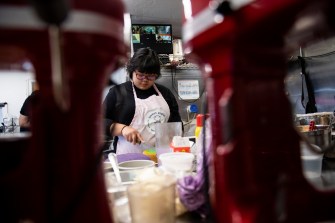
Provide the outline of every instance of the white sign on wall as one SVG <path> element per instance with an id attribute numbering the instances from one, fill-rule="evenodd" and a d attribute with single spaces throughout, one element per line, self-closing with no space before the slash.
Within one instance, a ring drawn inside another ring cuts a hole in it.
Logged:
<path id="1" fill-rule="evenodd" d="M 178 80 L 178 94 L 181 99 L 188 100 L 194 100 L 199 98 L 200 97 L 199 88 L 199 84 L 198 80 Z"/>

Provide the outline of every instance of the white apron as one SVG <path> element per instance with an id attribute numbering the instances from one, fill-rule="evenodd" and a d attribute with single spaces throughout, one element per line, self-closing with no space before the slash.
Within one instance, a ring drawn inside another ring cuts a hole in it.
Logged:
<path id="1" fill-rule="evenodd" d="M 132 83 L 134 97 L 135 101 L 135 113 L 133 118 L 129 126 L 130 126 L 138 130 L 145 142 L 140 145 L 134 145 L 126 140 L 123 136 L 118 136 L 117 149 L 116 154 L 133 153 L 142 153 L 146 149 L 153 148 L 155 145 L 155 123 L 165 123 L 169 120 L 170 112 L 169 106 L 158 89 L 154 83 L 153 87 L 159 95 L 153 95 L 145 99 L 138 98 L 133 84 Z"/>

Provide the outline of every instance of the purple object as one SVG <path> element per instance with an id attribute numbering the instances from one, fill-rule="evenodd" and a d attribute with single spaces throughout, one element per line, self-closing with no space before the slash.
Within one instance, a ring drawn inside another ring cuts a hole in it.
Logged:
<path id="1" fill-rule="evenodd" d="M 195 211 L 199 213 L 204 218 L 209 215 L 209 210 L 206 205 L 207 199 L 205 195 L 209 193 L 206 190 L 204 175 L 204 168 L 208 168 L 208 167 L 212 161 L 211 148 L 212 137 L 211 130 L 210 121 L 206 120 L 206 144 L 204 147 L 202 144 L 202 138 L 205 132 L 201 131 L 199 138 L 200 139 L 197 145 L 199 148 L 197 155 L 197 171 L 196 175 L 187 176 L 179 179 L 177 183 L 177 187 L 179 194 L 180 199 L 182 203 L 183 203 L 187 210 L 191 211 Z M 203 161 L 202 150 L 205 150 L 206 156 L 206 166 L 203 166 L 204 162 Z"/>
<path id="2" fill-rule="evenodd" d="M 136 160 L 149 160 L 151 159 L 147 156 L 141 153 L 127 153 L 125 154 L 121 154 L 117 155 L 117 159 L 118 163 L 125 162 L 123 161 Z"/>
<path id="3" fill-rule="evenodd" d="M 199 174 L 195 176 L 189 176 L 182 178 L 178 180 L 178 190 L 180 197 L 181 202 L 182 202 L 189 211 L 197 211 L 201 213 L 203 208 L 204 203 L 206 202 L 203 179 L 201 179 L 201 174 Z"/>

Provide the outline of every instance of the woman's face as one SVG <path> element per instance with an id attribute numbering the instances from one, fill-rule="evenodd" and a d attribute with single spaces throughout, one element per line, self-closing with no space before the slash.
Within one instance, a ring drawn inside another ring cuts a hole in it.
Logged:
<path id="1" fill-rule="evenodd" d="M 133 80 L 134 85 L 138 88 L 142 90 L 146 90 L 150 88 L 154 83 L 158 76 L 157 74 L 148 74 L 142 73 L 138 71 L 134 71 L 133 74 L 132 80 Z"/>

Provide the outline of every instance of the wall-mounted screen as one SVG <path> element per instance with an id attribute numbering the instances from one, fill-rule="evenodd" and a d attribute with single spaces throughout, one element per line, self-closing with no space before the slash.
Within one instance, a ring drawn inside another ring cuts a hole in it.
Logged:
<path id="1" fill-rule="evenodd" d="M 132 38 L 133 46 L 135 53 L 139 48 L 148 47 L 154 50 L 158 54 L 173 54 L 172 33 L 172 25 L 168 24 L 132 24 Z"/>

